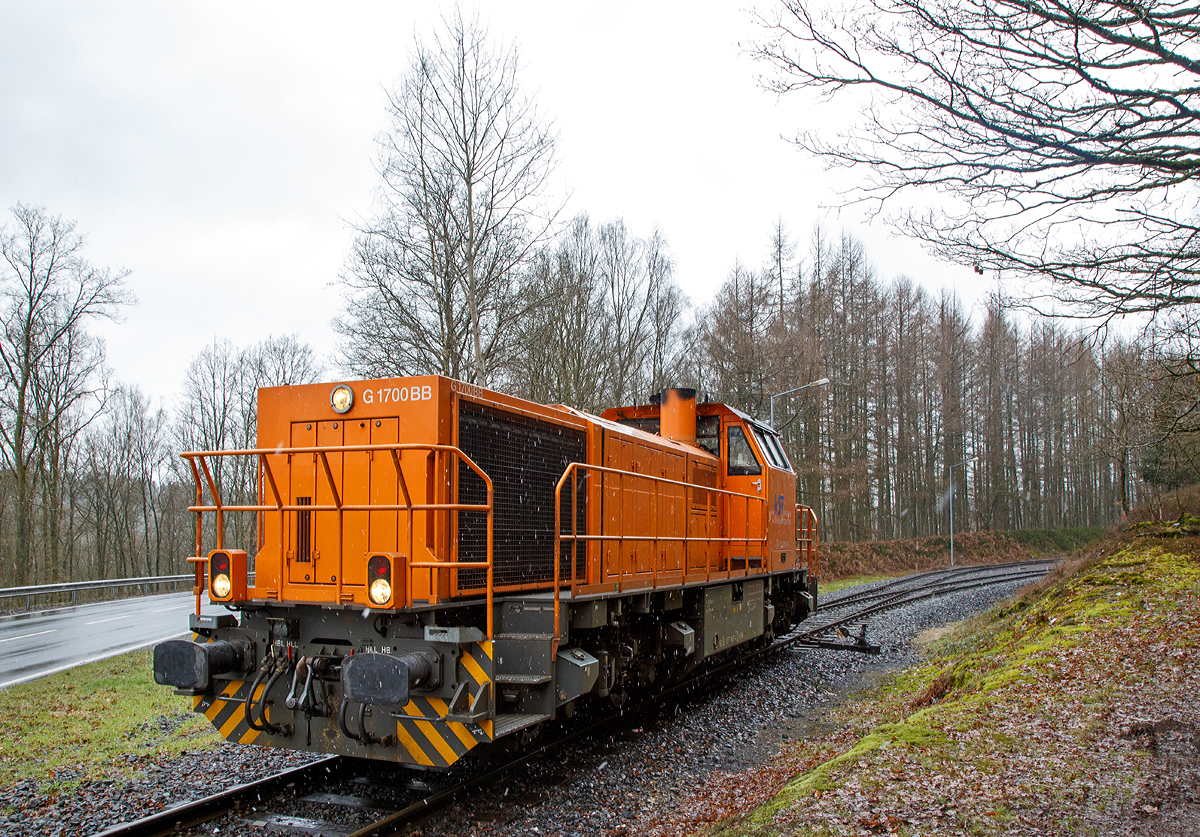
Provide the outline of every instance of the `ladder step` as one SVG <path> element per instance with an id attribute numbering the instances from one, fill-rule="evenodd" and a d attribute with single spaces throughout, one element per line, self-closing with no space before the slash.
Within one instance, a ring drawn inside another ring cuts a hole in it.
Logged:
<path id="1" fill-rule="evenodd" d="M 498 738 L 550 719 L 549 715 L 529 713 L 531 714 L 502 714 L 497 716 L 494 723 L 494 738 Z"/>
<path id="2" fill-rule="evenodd" d="M 502 684 L 539 685 L 550 682 L 552 676 L 548 675 L 522 674 L 496 674 L 493 678 L 493 683 Z"/>

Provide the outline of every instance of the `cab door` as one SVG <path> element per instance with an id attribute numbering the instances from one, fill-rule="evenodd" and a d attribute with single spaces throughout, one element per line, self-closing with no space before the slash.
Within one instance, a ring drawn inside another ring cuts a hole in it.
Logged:
<path id="1" fill-rule="evenodd" d="M 288 580 L 292 583 L 314 583 L 313 513 L 302 509 L 313 504 L 317 475 L 316 455 L 311 453 L 301 453 L 289 455 L 289 496 L 292 504 L 301 507 L 298 511 L 288 513 L 288 548 L 287 552 Z M 312 448 L 316 445 L 315 422 L 294 422 L 291 427 L 291 446 Z"/>
<path id="2" fill-rule="evenodd" d="M 723 488 L 754 499 L 744 500 L 726 495 L 723 499 L 723 520 L 726 537 L 736 540 L 725 545 L 726 566 L 732 570 L 761 567 L 765 550 L 760 542 L 766 527 L 766 515 L 763 501 L 767 485 L 767 468 L 762 453 L 756 449 L 751 430 L 738 419 L 729 419 L 723 422 L 724 447 L 723 476 Z"/>
<path id="3" fill-rule="evenodd" d="M 343 551 L 343 534 L 339 526 L 338 513 L 333 510 L 312 512 L 312 549 L 313 583 L 334 584 L 340 571 L 339 560 Z M 320 507 L 335 507 L 338 497 L 344 496 L 342 475 L 343 471 L 343 453 L 329 453 L 324 456 L 329 468 L 329 474 L 319 456 L 314 459 L 315 479 L 313 505 Z M 318 447 L 341 447 L 344 443 L 344 423 L 340 421 L 316 421 L 317 438 L 316 443 Z"/>
<path id="4" fill-rule="evenodd" d="M 796 568 L 796 523 L 795 514 L 796 478 L 777 437 L 758 427 L 751 427 L 752 435 L 759 454 L 765 456 L 767 466 L 764 492 L 767 500 L 768 534 L 767 544 L 768 568 L 772 571 Z"/>

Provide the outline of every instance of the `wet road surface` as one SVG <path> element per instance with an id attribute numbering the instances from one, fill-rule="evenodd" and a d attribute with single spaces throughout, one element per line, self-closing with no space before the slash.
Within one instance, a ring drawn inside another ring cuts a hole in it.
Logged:
<path id="1" fill-rule="evenodd" d="M 130 651 L 187 633 L 188 617 L 194 606 L 194 597 L 189 591 L 147 597 L 123 599 L 0 618 L 0 689 L 79 665 Z"/>

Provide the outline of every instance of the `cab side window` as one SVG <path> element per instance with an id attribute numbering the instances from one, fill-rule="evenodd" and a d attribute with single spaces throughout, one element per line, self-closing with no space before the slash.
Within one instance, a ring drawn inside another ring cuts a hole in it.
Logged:
<path id="1" fill-rule="evenodd" d="M 739 426 L 729 426 L 728 431 L 728 475 L 732 476 L 749 475 L 760 475 L 762 471 L 761 466 L 754 453 L 747 439 L 743 429 Z"/>
<path id="2" fill-rule="evenodd" d="M 720 421 L 720 416 L 700 416 L 697 420 L 697 445 L 715 456 L 720 457 L 720 441 L 719 437 Z"/>

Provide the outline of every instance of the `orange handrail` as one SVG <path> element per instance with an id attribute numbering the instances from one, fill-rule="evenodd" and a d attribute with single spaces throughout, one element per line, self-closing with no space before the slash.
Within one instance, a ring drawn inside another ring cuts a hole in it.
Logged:
<path id="1" fill-rule="evenodd" d="M 455 446 L 417 443 L 389 444 L 184 452 L 180 455 L 190 463 L 197 489 L 197 502 L 187 510 L 196 514 L 196 555 L 187 559 L 196 564 L 196 613 L 200 613 L 201 592 L 203 588 L 203 514 L 214 512 L 217 518 L 216 539 L 218 549 L 222 547 L 224 512 L 275 512 L 281 514 L 280 535 L 279 575 L 281 583 L 285 577 L 283 513 L 291 511 L 332 511 L 338 514 L 338 546 L 337 601 L 342 601 L 343 515 L 349 511 L 395 511 L 408 513 L 408 551 L 405 557 L 405 606 L 412 607 L 413 569 L 432 569 L 435 575 L 431 581 L 431 603 L 436 603 L 441 570 L 465 568 L 486 568 L 487 637 L 493 638 L 493 486 L 491 478 L 469 457 Z M 487 513 L 486 561 L 478 562 L 458 562 L 456 552 L 449 561 L 414 561 L 413 513 L 418 511 L 447 512 L 475 511 Z M 400 461 L 400 453 L 410 450 L 432 452 L 450 457 L 453 462 L 463 462 L 483 480 L 487 490 L 487 504 L 439 503 L 412 503 Z M 328 459 L 329 454 L 376 451 L 390 452 L 405 503 L 345 503 L 339 493 Z M 311 453 L 318 457 L 334 504 L 303 505 L 284 503 L 268 457 Z M 224 505 L 208 464 L 210 458 L 254 455 L 272 490 L 274 503 Z M 202 504 L 205 482 L 212 498 L 212 504 Z"/>
<path id="2" fill-rule="evenodd" d="M 729 544 L 744 543 L 749 554 L 751 544 L 758 545 L 761 562 L 755 574 L 763 574 L 766 570 L 766 546 L 768 539 L 765 498 L 667 478 L 574 461 L 564 471 L 555 488 L 555 520 L 553 601 L 554 605 L 554 650 L 558 647 L 560 636 L 561 553 L 563 539 L 571 539 L 571 569 L 570 590 L 574 596 L 578 585 L 576 574 L 578 542 L 595 541 L 651 541 L 655 544 L 651 567 L 652 587 L 657 587 L 660 543 L 718 543 Z M 577 510 L 578 474 L 582 471 L 616 475 L 623 495 L 625 478 L 648 481 L 655 486 L 654 500 L 656 513 L 652 515 L 654 532 L 645 534 L 579 534 Z M 715 498 L 726 497 L 726 521 L 731 517 L 729 504 L 739 497 L 746 503 L 746 537 L 690 537 L 690 510 L 694 490 L 708 491 L 707 510 L 710 516 L 716 512 Z M 661 486 L 677 486 L 685 489 L 682 507 L 684 517 L 683 536 L 662 535 L 659 530 Z M 563 488 L 569 479 L 572 485 L 572 509 L 571 534 L 563 534 L 561 518 Z M 759 520 L 762 537 L 750 538 L 750 501 L 757 501 L 760 507 Z M 753 574 L 748 554 L 741 576 L 733 575 L 732 564 L 725 571 L 725 578 L 734 578 Z M 712 560 L 706 561 L 706 580 L 712 579 Z M 683 574 L 687 575 L 687 560 L 685 552 Z"/>
<path id="3" fill-rule="evenodd" d="M 813 509 L 809 506 L 798 504 L 796 508 L 796 548 L 798 557 L 802 555 L 807 566 L 810 578 L 815 577 L 817 570 L 817 549 L 818 545 L 817 518 Z"/>

